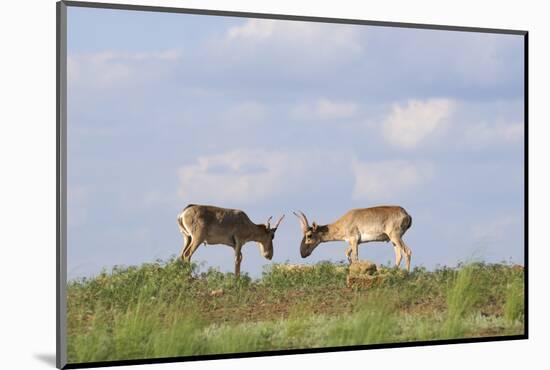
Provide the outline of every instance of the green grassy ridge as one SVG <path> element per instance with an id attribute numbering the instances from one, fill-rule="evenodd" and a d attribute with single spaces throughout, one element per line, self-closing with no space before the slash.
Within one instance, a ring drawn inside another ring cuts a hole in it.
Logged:
<path id="1" fill-rule="evenodd" d="M 384 268 L 385 278 L 378 287 L 367 290 L 346 287 L 346 265 L 323 262 L 306 271 L 285 271 L 272 267 L 266 267 L 260 279 L 252 279 L 246 275 L 236 278 L 232 273 L 222 273 L 214 269 L 199 274 L 197 265 L 172 260 L 145 264 L 138 267 L 116 267 L 110 273 L 104 272 L 93 278 L 73 280 L 68 285 L 68 357 L 70 362 L 82 362 L 124 359 L 242 352 L 296 348 L 302 348 L 499 335 L 523 334 L 523 271 L 506 264 L 473 263 L 452 268 L 444 267 L 431 271 L 418 266 L 409 273 L 402 270 Z M 223 296 L 212 296 L 211 291 L 223 289 Z"/>

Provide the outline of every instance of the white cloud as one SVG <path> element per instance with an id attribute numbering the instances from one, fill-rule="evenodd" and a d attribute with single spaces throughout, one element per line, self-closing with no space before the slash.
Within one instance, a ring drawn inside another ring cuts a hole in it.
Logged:
<path id="1" fill-rule="evenodd" d="M 268 152 L 260 150 L 236 150 L 222 154 L 199 157 L 196 163 L 184 166 L 179 169 L 179 196 L 187 202 L 204 202 L 222 204 L 251 203 L 283 193 L 297 184 L 296 180 L 303 169 L 303 162 L 299 158 L 290 154 L 279 152 Z M 292 183 L 288 180 L 294 179 Z"/>
<path id="2" fill-rule="evenodd" d="M 162 71 L 162 65 L 178 62 L 182 57 L 181 51 L 176 49 L 169 49 L 164 51 L 154 52 L 142 52 L 134 53 L 115 51 L 103 51 L 95 53 L 89 53 L 69 55 L 67 59 L 67 76 L 69 86 L 76 85 L 90 87 L 112 87 L 118 84 L 151 78 L 158 77 Z M 155 68 L 146 68 L 152 63 L 154 63 Z"/>
<path id="3" fill-rule="evenodd" d="M 311 103 L 306 103 L 295 106 L 291 111 L 291 116 L 295 119 L 315 119 L 320 120 L 341 119 L 353 117 L 358 113 L 358 106 L 356 103 L 347 101 L 336 101 L 323 98 Z"/>
<path id="4" fill-rule="evenodd" d="M 362 47 L 358 40 L 358 36 L 357 27 L 347 25 L 327 24 L 312 22 L 301 22 L 282 20 L 256 19 L 251 19 L 239 26 L 231 27 L 227 33 L 227 40 L 234 42 L 252 42 L 259 43 L 267 40 L 271 41 L 283 41 L 290 44 L 298 44 L 320 48 L 344 48 L 350 51 L 360 52 Z"/>
<path id="5" fill-rule="evenodd" d="M 454 102 L 448 99 L 429 99 L 424 101 L 418 100 L 411 100 L 407 102 L 406 106 L 394 105 L 391 112 L 383 124 L 383 134 L 386 140 L 395 146 L 405 149 L 412 149 L 432 135 L 442 130 L 451 114 L 454 107 Z"/>
<path id="6" fill-rule="evenodd" d="M 433 176 L 434 168 L 432 164 L 427 162 L 417 162 L 401 160 L 385 160 L 387 161 L 365 162 L 353 161 L 352 168 L 355 178 L 355 182 L 353 192 L 353 199 L 366 199 L 374 201 L 378 201 L 393 202 L 397 197 L 406 193 L 410 193 L 414 191 L 419 187 L 429 182 Z"/>
<path id="7" fill-rule="evenodd" d="M 224 39 L 214 43 L 212 49 L 215 55 L 223 56 L 225 64 L 247 65 L 252 63 L 256 66 L 270 66 L 271 73 L 278 72 L 285 74 L 296 74 L 303 77 L 331 65 L 340 65 L 344 62 L 359 57 L 364 49 L 364 40 L 360 39 L 361 34 L 355 25 L 326 24 L 311 22 L 299 22 L 283 20 L 251 19 L 246 21 L 241 25 L 230 28 L 227 32 Z"/>
<path id="8" fill-rule="evenodd" d="M 231 27 L 228 31 L 227 34 L 228 39 L 232 40 L 245 39 L 252 39 L 261 40 L 266 39 L 272 36 L 279 21 L 275 20 L 264 20 L 252 19 L 246 21 L 243 25 Z"/>

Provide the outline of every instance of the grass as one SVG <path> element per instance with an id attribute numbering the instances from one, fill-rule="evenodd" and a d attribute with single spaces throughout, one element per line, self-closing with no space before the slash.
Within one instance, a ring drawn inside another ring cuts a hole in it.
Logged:
<path id="1" fill-rule="evenodd" d="M 475 263 L 451 268 L 445 267 L 430 271 L 419 266 L 409 273 L 387 267 L 382 268 L 384 279 L 376 287 L 368 289 L 346 286 L 347 267 L 343 264 L 321 263 L 308 270 L 288 271 L 271 266 L 265 269 L 260 279 L 252 279 L 245 274 L 239 278 L 230 273 L 222 273 L 214 269 L 199 274 L 196 264 L 183 264 L 178 261 L 158 261 L 137 267 L 116 267 L 110 272 L 105 271 L 93 278 L 74 280 L 68 283 L 68 358 L 70 363 L 258 351 L 411 341 L 522 334 L 524 313 L 523 270 L 506 264 Z"/>

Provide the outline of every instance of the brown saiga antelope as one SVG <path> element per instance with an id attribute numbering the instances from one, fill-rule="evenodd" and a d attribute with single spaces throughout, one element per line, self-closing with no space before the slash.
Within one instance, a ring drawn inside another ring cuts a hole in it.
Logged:
<path id="1" fill-rule="evenodd" d="M 403 253 L 406 258 L 407 270 L 410 271 L 411 251 L 402 239 L 403 234 L 409 229 L 412 223 L 412 218 L 401 206 L 380 206 L 371 208 L 353 209 L 349 211 L 333 223 L 326 225 L 317 225 L 314 221 L 310 227 L 304 212 L 294 213 L 300 221 L 303 234 L 300 248 L 301 256 L 306 259 L 320 243 L 331 241 L 347 241 L 349 245 L 345 252 L 349 262 L 358 261 L 358 244 L 374 241 L 390 241 L 394 244 L 395 260 L 396 267 L 400 265 Z"/>
<path id="2" fill-rule="evenodd" d="M 205 205 L 197 205 L 189 204 L 177 217 L 179 228 L 184 238 L 184 243 L 179 256 L 183 261 L 188 262 L 200 244 L 223 244 L 232 247 L 235 252 L 235 275 L 240 275 L 240 266 L 242 258 L 241 248 L 246 242 L 253 241 L 257 243 L 262 254 L 266 259 L 271 260 L 273 253 L 273 240 L 277 229 L 284 216 L 284 214 L 272 228 L 270 224 L 271 218 L 264 224 L 254 224 L 242 210 L 229 209 Z"/>

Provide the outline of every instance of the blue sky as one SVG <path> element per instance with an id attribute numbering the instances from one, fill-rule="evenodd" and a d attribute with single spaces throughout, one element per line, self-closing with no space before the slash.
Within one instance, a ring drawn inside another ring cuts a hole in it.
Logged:
<path id="1" fill-rule="evenodd" d="M 258 224 L 271 216 L 287 215 L 276 235 L 273 262 L 314 263 L 323 260 L 344 260 L 344 242 L 321 244 L 307 260 L 299 258 L 300 227 L 291 211 L 298 208 L 320 224 L 332 222 L 349 209 L 384 204 L 401 204 L 413 216 L 413 226 L 403 237 L 413 252 L 412 265 L 451 265 L 474 258 L 495 262 L 507 260 L 523 264 L 524 213 L 523 36 L 270 20 L 68 7 L 68 277 L 93 275 L 105 267 L 139 264 L 177 255 L 182 243 L 175 217 L 187 203 L 202 203 L 242 209 Z M 233 250 L 225 246 L 201 246 L 192 259 L 228 272 L 233 269 Z M 393 250 L 388 243 L 369 243 L 360 247 L 360 256 L 383 264 L 393 259 Z M 242 269 L 256 277 L 268 261 L 262 258 L 254 243 L 245 245 Z"/>

